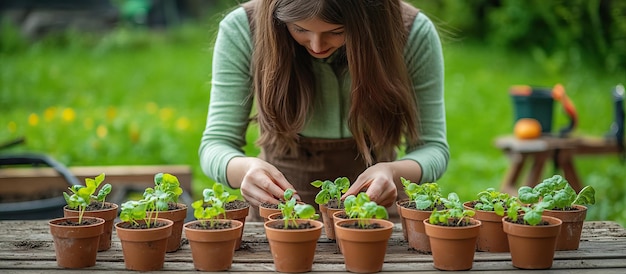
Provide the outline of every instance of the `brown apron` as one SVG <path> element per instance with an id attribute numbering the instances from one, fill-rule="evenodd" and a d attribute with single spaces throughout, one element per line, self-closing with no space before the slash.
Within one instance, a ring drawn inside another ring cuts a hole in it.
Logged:
<path id="1" fill-rule="evenodd" d="M 368 167 L 364 160 L 359 154 L 355 140 L 353 138 L 341 139 L 321 139 L 300 137 L 296 151 L 292 152 L 288 155 L 276 153 L 271 146 L 263 147 L 259 157 L 260 158 L 274 165 L 296 189 L 302 201 L 313 206 L 318 210 L 318 205 L 314 202 L 316 194 L 321 190 L 311 185 L 311 182 L 318 180 L 329 180 L 333 181 L 339 177 L 347 177 L 352 183 Z M 261 221 L 262 219 L 258 214 L 258 208 L 253 207 L 249 215 L 249 220 L 254 221 Z M 397 216 L 395 206 L 393 206 L 388 209 L 392 221 Z"/>

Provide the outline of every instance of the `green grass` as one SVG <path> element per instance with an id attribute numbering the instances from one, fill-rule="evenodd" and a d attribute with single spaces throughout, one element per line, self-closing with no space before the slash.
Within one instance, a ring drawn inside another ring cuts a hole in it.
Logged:
<path id="1" fill-rule="evenodd" d="M 0 56 L 0 142 L 23 136 L 27 138 L 27 143 L 0 152 L 5 153 L 28 151 L 47 153 L 69 166 L 94 165 L 185 164 L 192 166 L 194 174 L 194 193 L 197 198 L 202 189 L 212 183 L 200 170 L 197 153 L 201 133 L 204 127 L 210 91 L 211 47 L 219 17 L 215 16 L 204 21 L 167 30 L 150 32 L 143 30 L 122 28 L 103 35 L 64 34 L 20 47 L 10 47 L 11 41 L 5 39 Z M 508 159 L 492 145 L 495 137 L 512 133 L 513 123 L 512 103 L 507 92 L 510 85 L 525 84 L 548 86 L 561 82 L 578 109 L 580 122 L 574 134 L 600 136 L 606 133 L 613 118 L 609 89 L 623 80 L 624 71 L 611 73 L 574 61 L 565 65 L 557 58 L 540 58 L 532 52 L 515 53 L 473 42 L 446 40 L 444 47 L 446 66 L 446 102 L 451 159 L 448 170 L 439 182 L 445 192 L 456 191 L 463 200 L 472 199 L 478 191 L 488 187 L 498 188 L 508 165 Z M 579 158 L 576 163 L 582 181 L 597 188 L 598 205 L 591 207 L 588 219 L 616 220 L 626 225 L 625 185 L 626 169 L 615 155 Z M 566 120 L 561 108 L 557 108 L 556 128 L 565 125 Z M 252 155 L 259 151 L 250 144 L 245 150 Z M 248 138 L 251 144 L 257 135 L 251 130 Z M 14 37 L 13 45 L 24 42 Z M 554 171 L 547 169 L 545 178 Z"/>

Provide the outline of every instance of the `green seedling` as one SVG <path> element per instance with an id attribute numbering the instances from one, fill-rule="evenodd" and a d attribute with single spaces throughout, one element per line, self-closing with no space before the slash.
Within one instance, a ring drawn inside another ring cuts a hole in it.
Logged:
<path id="1" fill-rule="evenodd" d="M 431 211 L 443 203 L 441 200 L 442 196 L 440 188 L 437 183 L 426 183 L 418 184 L 404 178 L 401 178 L 401 181 L 404 187 L 404 191 L 407 195 L 411 201 L 415 202 L 416 208 L 420 210 Z"/>
<path id="2" fill-rule="evenodd" d="M 513 208 L 509 208 L 508 212 L 508 216 L 512 221 L 517 221 L 519 211 L 524 211 L 524 223 L 531 225 L 535 225 L 539 224 L 544 210 L 567 210 L 574 205 L 584 205 L 595 204 L 595 190 L 590 186 L 585 186 L 577 195 L 575 191 L 563 177 L 559 175 L 555 175 L 546 179 L 534 187 L 523 186 L 518 189 L 519 203 Z"/>
<path id="3" fill-rule="evenodd" d="M 473 208 L 477 210 L 488 211 L 492 211 L 500 216 L 504 216 L 506 210 L 511 207 L 513 203 L 517 203 L 517 197 L 510 196 L 508 193 L 504 193 L 497 191 L 493 188 L 487 188 L 487 189 L 478 193 L 476 203 Z"/>
<path id="4" fill-rule="evenodd" d="M 349 179 L 345 177 L 338 177 L 334 181 L 326 180 L 325 181 L 317 180 L 310 184 L 320 189 L 315 198 L 315 202 L 320 205 L 326 205 L 330 200 L 335 200 L 339 203 L 340 209 L 342 204 L 341 197 L 345 192 L 349 189 L 350 183 Z"/>
<path id="5" fill-rule="evenodd" d="M 143 195 L 144 199 L 154 201 L 156 208 L 160 211 L 167 211 L 170 203 L 177 203 L 179 196 L 183 193 L 183 189 L 180 186 L 180 184 L 176 176 L 166 173 L 159 173 L 154 176 L 154 181 L 155 185 L 154 188 L 146 188 Z"/>
<path id="6" fill-rule="evenodd" d="M 207 219 L 209 223 L 208 227 L 214 228 L 218 221 L 220 215 L 226 218 L 226 212 L 225 205 L 229 202 L 236 200 L 238 197 L 235 195 L 231 195 L 227 190 L 226 192 L 223 185 L 215 182 L 212 187 L 203 190 L 203 199 L 193 202 L 191 206 L 194 208 L 194 217 L 199 220 L 202 226 L 207 227 Z"/>
<path id="7" fill-rule="evenodd" d="M 93 179 L 89 178 L 85 178 L 85 185 L 74 185 L 68 188 L 73 193 L 70 195 L 66 192 L 62 192 L 67 203 L 69 209 L 78 210 L 79 212 L 79 223 L 81 222 L 86 208 L 94 201 L 101 203 L 101 208 L 105 207 L 104 206 L 106 196 L 110 193 L 112 188 L 110 184 L 103 184 L 97 194 L 95 194 L 97 190 L 105 179 L 105 175 L 104 172 Z"/>
<path id="8" fill-rule="evenodd" d="M 376 202 L 370 200 L 369 196 L 364 192 L 360 192 L 357 196 L 353 195 L 349 195 L 344 202 L 344 209 L 349 218 L 353 219 L 357 219 L 359 227 L 364 228 L 368 226 L 369 224 L 368 220 L 373 218 L 378 219 L 388 219 L 388 214 L 386 208 L 377 204 Z"/>
<path id="9" fill-rule="evenodd" d="M 298 226 L 296 219 L 312 219 L 314 220 L 319 218 L 319 215 L 315 212 L 315 208 L 309 204 L 305 204 L 297 203 L 296 199 L 293 196 L 294 190 L 290 189 L 286 189 L 284 193 L 284 202 L 279 203 L 278 207 L 281 211 L 282 217 L 284 221 L 284 229 L 288 229 L 290 224 L 293 226 Z"/>
<path id="10" fill-rule="evenodd" d="M 143 220 L 148 228 L 156 224 L 159 211 L 167 211 L 169 207 L 169 203 L 177 203 L 179 197 L 183 191 L 177 178 L 173 175 L 165 173 L 159 173 L 154 176 L 155 188 L 146 188 L 143 194 L 143 199 L 136 201 L 128 201 L 122 204 L 121 208 L 120 217 L 121 221 L 129 222 L 135 225 L 139 225 L 138 221 Z"/>
<path id="11" fill-rule="evenodd" d="M 432 213 L 429 218 L 429 222 L 430 224 L 446 226 L 459 226 L 464 220 L 467 224 L 470 218 L 475 215 L 475 211 L 466 209 L 463 206 L 463 204 L 460 200 L 458 195 L 454 192 L 448 194 L 448 198 L 441 198 L 441 200 L 445 208 L 446 209 L 440 210 L 434 209 Z"/>
<path id="12" fill-rule="evenodd" d="M 544 203 L 544 209 L 555 210 L 566 210 L 574 205 L 591 205 L 595 204 L 595 189 L 591 186 L 585 186 L 577 195 L 575 191 L 563 177 L 559 175 L 555 175 L 550 178 L 545 179 L 534 187 L 533 188 L 526 186 L 520 187 L 519 191 L 519 198 L 522 203 L 533 204 L 540 202 Z"/>

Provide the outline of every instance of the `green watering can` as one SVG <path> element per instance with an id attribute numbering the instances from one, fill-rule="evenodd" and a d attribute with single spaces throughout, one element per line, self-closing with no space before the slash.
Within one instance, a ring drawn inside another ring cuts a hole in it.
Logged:
<path id="1" fill-rule="evenodd" d="M 574 130 L 577 125 L 578 120 L 578 116 L 574 105 L 565 92 L 565 88 L 561 84 L 557 84 L 553 88 L 524 85 L 515 85 L 510 88 L 509 93 L 513 101 L 515 113 L 514 122 L 522 118 L 532 118 L 538 120 L 542 127 L 542 133 L 545 135 L 551 135 L 554 109 L 554 102 L 560 102 L 565 111 L 569 120 L 568 125 L 560 129 L 558 135 L 560 137 L 564 137 Z"/>

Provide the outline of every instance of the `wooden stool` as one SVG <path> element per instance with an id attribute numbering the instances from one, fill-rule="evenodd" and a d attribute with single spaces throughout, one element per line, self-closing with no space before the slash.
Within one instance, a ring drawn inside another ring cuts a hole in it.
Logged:
<path id="1" fill-rule="evenodd" d="M 525 185 L 532 187 L 539 183 L 545 166 L 551 158 L 562 172 L 565 178 L 576 192 L 580 191 L 583 185 L 576 171 L 573 158 L 577 155 L 610 154 L 616 154 L 620 152 L 619 146 L 615 139 L 608 139 L 585 137 L 570 137 L 566 138 L 548 137 L 541 137 L 537 139 L 525 140 L 518 139 L 513 136 L 496 137 L 495 146 L 503 151 L 509 158 L 511 162 L 501 185 L 501 191 L 511 194 L 517 195 L 517 183 L 521 176 L 526 162 L 530 162 L 531 166 L 525 180 Z"/>

